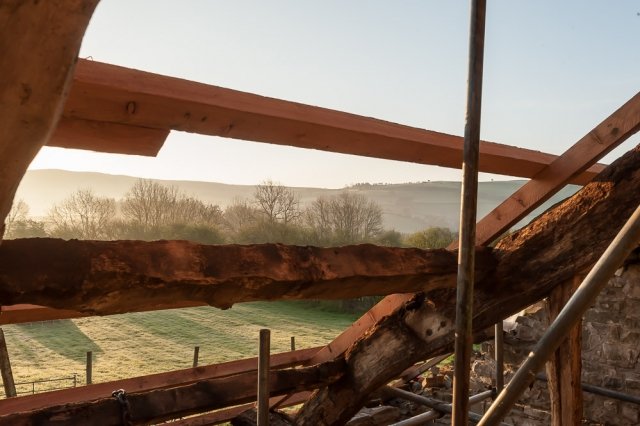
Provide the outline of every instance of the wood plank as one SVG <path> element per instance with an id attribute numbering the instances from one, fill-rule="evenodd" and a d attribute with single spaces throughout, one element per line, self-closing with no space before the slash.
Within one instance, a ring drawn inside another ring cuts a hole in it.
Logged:
<path id="1" fill-rule="evenodd" d="M 116 398 L 109 396 L 98 400 L 76 403 L 67 403 L 31 411 L 10 414 L 0 417 L 0 424 L 10 424 L 16 426 L 37 424 L 42 425 L 58 424 L 73 425 L 93 424 L 99 419 L 100 424 L 118 426 L 125 420 L 131 424 L 141 424 L 156 423 L 229 406 L 246 403 L 256 399 L 256 390 L 257 370 L 226 377 L 203 380 L 185 385 L 142 392 L 126 393 L 126 409 Z M 327 363 L 303 368 L 273 370 L 270 374 L 271 391 L 273 395 L 280 395 L 313 389 L 330 383 L 342 376 L 344 369 L 344 360 L 338 360 Z"/>
<path id="2" fill-rule="evenodd" d="M 182 306 L 186 303 L 199 302 L 226 309 L 235 303 L 260 300 L 337 299 L 403 292 L 413 292 L 428 288 L 451 287 L 455 285 L 456 254 L 443 249 L 435 250 L 383 247 L 368 244 L 330 248 L 288 246 L 277 244 L 241 245 L 204 245 L 183 241 L 86 241 L 37 238 L 9 240 L 0 246 L 0 286 L 5 304 L 35 304 L 58 309 L 73 310 L 102 315 Z M 479 249 L 477 274 L 482 277 L 494 264 L 490 251 Z"/>
<path id="3" fill-rule="evenodd" d="M 281 100 L 97 62 L 84 60 L 78 64 L 70 96 L 65 106 L 65 117 L 192 132 L 201 134 L 387 159 L 457 168 L 461 167 L 462 141 L 460 137 L 313 106 Z M 556 157 L 541 152 L 483 141 L 480 148 L 480 171 L 531 178 Z M 585 184 L 601 171 L 603 166 L 595 166 L 572 181 L 578 184 Z M 111 149 L 105 143 L 104 150 Z"/>
<path id="4" fill-rule="evenodd" d="M 504 203 L 481 220 L 477 227 L 476 241 L 478 245 L 488 244 L 516 221 L 527 215 L 554 194 L 575 176 L 592 164 L 632 134 L 639 130 L 638 125 L 640 121 L 640 93 L 633 97 L 596 127 L 566 152 L 552 162 L 553 166 L 546 167 L 536 175 L 536 179 L 527 183 Z M 361 317 L 352 325 L 344 331 L 314 358 L 312 362 L 324 362 L 342 353 L 381 318 L 389 314 L 411 298 L 411 294 L 388 296 Z M 457 241 L 447 247 L 451 250 L 457 249 Z M 602 144 L 593 144 L 593 140 L 602 140 Z"/>
<path id="5" fill-rule="evenodd" d="M 559 157 L 538 173 L 528 182 L 487 215 L 478 223 L 476 239 L 478 245 L 489 244 L 527 215 L 531 211 L 549 199 L 574 178 L 627 139 L 640 130 L 640 91 L 635 96 L 599 124 Z"/>
<path id="6" fill-rule="evenodd" d="M 63 2 L 7 0 L 0 2 L 0 85 L 0 172 L 0 240 L 4 233 L 4 221 L 11 208 L 14 196 L 21 179 L 32 160 L 51 135 L 62 113 L 62 107 L 69 89 L 79 48 L 87 25 L 98 0 L 71 0 Z"/>
<path id="7" fill-rule="evenodd" d="M 583 410 L 583 394 L 581 384 L 582 325 L 580 321 L 572 330 L 553 355 L 550 361 L 546 363 L 547 385 L 550 393 L 551 409 L 551 426 L 578 426 L 582 424 Z M 550 323 L 556 318 L 564 306 L 581 283 L 583 277 L 578 275 L 575 279 L 564 283 L 552 290 L 547 303 L 547 310 Z"/>
<path id="8" fill-rule="evenodd" d="M 99 399 L 111 395 L 111 392 L 117 389 L 124 389 L 128 392 L 140 392 L 154 389 L 178 386 L 199 381 L 225 377 L 248 372 L 257 371 L 257 357 L 198 367 L 155 374 L 67 389 L 47 392 L 10 399 L 0 400 L 0 416 L 6 415 L 17 412 L 37 410 L 66 403 L 77 403 Z M 288 352 L 273 354 L 270 361 L 273 368 L 284 368 L 302 364 L 320 349 L 317 347 Z"/>
<path id="9" fill-rule="evenodd" d="M 156 156 L 163 145 L 170 131 L 166 129 L 155 129 L 137 126 L 62 117 L 54 133 L 47 143 L 47 146 L 88 150 L 111 153 L 150 156 Z"/>
<path id="10" fill-rule="evenodd" d="M 477 282 L 474 303 L 473 330 L 478 332 L 547 296 L 552 289 L 570 280 L 577 274 L 594 264 L 640 203 L 640 147 L 637 147 L 614 163 L 597 178 L 572 197 L 549 210 L 523 229 L 502 239 L 493 250 L 499 261 L 494 273 Z M 319 389 L 300 411 L 296 420 L 296 425 L 340 424 L 346 422 L 366 401 L 369 394 L 395 377 L 418 360 L 439 355 L 451 351 L 454 335 L 453 329 L 455 290 L 441 289 L 420 294 L 380 321 L 345 352 L 348 370 L 344 377 L 326 388 Z"/>

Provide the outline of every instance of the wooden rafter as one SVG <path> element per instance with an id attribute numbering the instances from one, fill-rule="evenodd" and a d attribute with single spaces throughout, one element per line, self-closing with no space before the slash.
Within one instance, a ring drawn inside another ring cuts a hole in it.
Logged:
<path id="1" fill-rule="evenodd" d="M 83 60 L 78 64 L 70 96 L 65 106 L 64 116 L 68 118 L 138 126 L 166 130 L 178 130 L 216 136 L 372 157 L 457 168 L 461 167 L 462 137 L 410 127 L 362 116 L 257 95 L 97 62 Z M 533 176 L 554 159 L 555 155 L 483 141 L 481 145 L 480 171 L 528 178 Z M 593 178 L 604 166 L 597 165 L 573 179 L 573 183 L 584 184 Z M 117 149 L 105 142 L 90 144 L 87 149 L 122 152 L 121 144 Z M 86 143 L 79 138 L 66 142 L 69 147 L 84 148 Z"/>
<path id="2" fill-rule="evenodd" d="M 574 196 L 546 212 L 521 230 L 500 240 L 493 251 L 499 262 L 494 273 L 477 282 L 473 311 L 473 330 L 478 332 L 488 327 L 548 295 L 552 289 L 572 279 L 576 274 L 593 265 L 640 203 L 640 146 L 615 162 Z M 385 317 L 349 348 L 345 354 L 348 370 L 343 379 L 319 391 L 303 406 L 296 421 L 297 425 L 327 425 L 345 423 L 364 403 L 368 395 L 418 361 L 452 351 L 454 332 L 453 326 L 455 291 L 447 288 L 416 295 L 413 299 Z"/>
<path id="3" fill-rule="evenodd" d="M 640 93 L 634 96 L 621 107 L 604 120 L 563 154 L 539 172 L 535 177 L 483 218 L 478 224 L 476 239 L 478 245 L 488 244 L 514 224 L 556 193 L 573 178 L 632 135 L 640 130 Z M 380 319 L 411 299 L 411 295 L 406 294 L 390 295 L 375 306 L 331 342 L 313 358 L 311 362 L 323 362 L 342 353 Z M 458 246 L 454 243 L 448 247 L 453 250 Z"/>
<path id="4" fill-rule="evenodd" d="M 640 130 L 640 91 L 612 114 L 594 128 L 565 152 L 537 174 L 529 181 L 488 214 L 478 223 L 477 228 L 476 240 L 479 245 L 489 244 L 530 212 L 549 199 L 573 179 L 631 136 Z"/>

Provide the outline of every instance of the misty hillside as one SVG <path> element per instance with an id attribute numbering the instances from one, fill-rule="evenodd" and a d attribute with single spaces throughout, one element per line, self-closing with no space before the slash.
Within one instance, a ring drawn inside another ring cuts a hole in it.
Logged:
<path id="1" fill-rule="evenodd" d="M 330 195 L 343 191 L 354 191 L 362 194 L 378 203 L 384 211 L 385 227 L 395 229 L 401 232 L 412 232 L 431 226 L 442 226 L 457 230 L 460 200 L 460 182 L 424 182 L 417 183 L 378 185 L 363 184 L 344 189 L 294 188 L 304 205 L 323 195 Z M 30 206 L 30 215 L 40 217 L 46 215 L 52 204 L 61 201 L 77 189 L 92 188 L 98 195 L 116 198 L 121 198 L 138 178 L 127 176 L 120 176 L 89 172 L 74 172 L 59 170 L 35 170 L 27 172 L 18 190 L 16 199 L 22 199 Z M 176 186 L 187 194 L 198 198 L 206 202 L 217 204 L 224 208 L 236 198 L 252 198 L 255 187 L 247 185 L 235 185 L 207 182 L 156 180 L 163 184 Z M 524 180 L 510 181 L 482 182 L 479 186 L 478 216 L 482 217 L 526 182 Z M 568 186 L 543 207 L 553 204 L 570 195 L 577 190 L 577 186 Z M 524 220 L 530 220 L 539 213 L 533 213 Z"/>

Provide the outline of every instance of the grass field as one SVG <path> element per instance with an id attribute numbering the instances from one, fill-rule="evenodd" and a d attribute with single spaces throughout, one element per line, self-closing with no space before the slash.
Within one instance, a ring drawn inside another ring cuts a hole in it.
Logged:
<path id="1" fill-rule="evenodd" d="M 290 337 L 295 336 L 297 349 L 321 345 L 330 341 L 355 319 L 357 315 L 328 312 L 312 307 L 306 303 L 284 302 L 258 302 L 237 305 L 226 311 L 205 307 L 45 322 L 7 326 L 3 327 L 11 359 L 15 382 L 22 382 L 71 376 L 77 372 L 78 384 L 84 384 L 86 352 L 91 350 L 94 354 L 93 383 L 191 367 L 194 346 L 200 346 L 200 365 L 209 364 L 243 358 L 257 355 L 258 329 L 271 328 L 271 349 L 273 353 L 290 350 Z M 18 386 L 18 392 L 31 391 L 31 385 Z M 53 386 L 71 386 L 73 382 L 67 381 Z M 46 389 L 46 384 L 37 384 L 36 391 Z"/>

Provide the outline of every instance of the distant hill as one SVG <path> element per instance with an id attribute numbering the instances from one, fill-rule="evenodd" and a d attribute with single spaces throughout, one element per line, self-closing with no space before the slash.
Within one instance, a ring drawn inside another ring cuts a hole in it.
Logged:
<path id="1" fill-rule="evenodd" d="M 460 194 L 460 182 L 423 182 L 400 184 L 362 184 L 342 189 L 304 188 L 294 188 L 303 205 L 309 203 L 319 196 L 336 194 L 342 191 L 351 191 L 360 193 L 377 202 L 384 211 L 385 227 L 402 232 L 412 232 L 431 226 L 442 226 L 457 230 L 459 218 Z M 138 178 L 126 176 L 87 172 L 75 172 L 59 170 L 34 170 L 27 172 L 18 190 L 17 197 L 23 199 L 30 207 L 30 215 L 40 217 L 46 215 L 52 204 L 60 201 L 76 190 L 82 188 L 92 188 L 97 194 L 118 199 L 122 197 Z M 233 185 L 210 182 L 155 180 L 166 185 L 174 185 L 186 193 L 207 202 L 217 204 L 224 208 L 236 198 L 251 198 L 254 192 L 254 186 L 246 185 Z M 482 217 L 526 182 L 522 180 L 508 181 L 483 182 L 479 184 L 478 216 Z M 524 221 L 530 220 L 549 206 L 573 194 L 579 187 L 569 185 L 536 212 L 529 215 Z"/>

